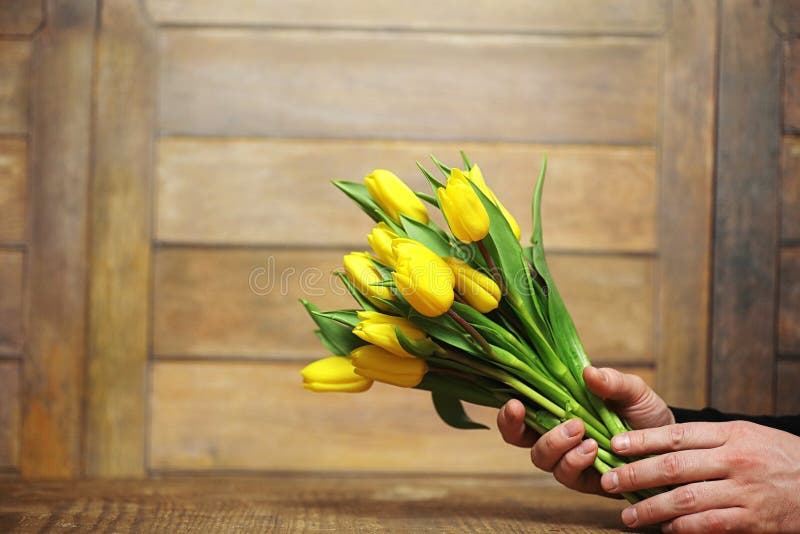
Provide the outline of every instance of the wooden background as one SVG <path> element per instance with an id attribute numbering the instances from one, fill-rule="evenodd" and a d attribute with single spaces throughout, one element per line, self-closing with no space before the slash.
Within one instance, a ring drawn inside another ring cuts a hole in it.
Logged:
<path id="1" fill-rule="evenodd" d="M 390 168 L 419 189 L 425 186 L 413 163 L 431 152 L 451 163 L 466 149 L 528 233 L 530 193 L 544 152 L 550 161 L 545 200 L 545 234 L 554 273 L 593 360 L 640 374 L 672 404 L 763 413 L 800 412 L 800 3 L 794 0 L 602 0 L 475 2 L 308 2 L 172 0 L 0 0 L 0 472 L 28 477 L 129 476 L 186 471 L 320 471 L 526 473 L 527 454 L 504 445 L 496 432 L 453 431 L 439 422 L 425 393 L 375 386 L 368 394 L 319 396 L 302 390 L 297 370 L 323 353 L 297 300 L 307 296 L 325 308 L 348 304 L 330 276 L 346 251 L 363 249 L 371 223 L 328 183 L 331 178 L 360 179 L 374 167 Z M 492 424 L 494 413 L 476 408 L 475 417 Z"/>

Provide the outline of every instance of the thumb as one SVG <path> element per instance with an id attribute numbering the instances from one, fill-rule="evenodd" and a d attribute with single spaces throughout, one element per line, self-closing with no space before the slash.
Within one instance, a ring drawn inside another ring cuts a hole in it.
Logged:
<path id="1" fill-rule="evenodd" d="M 616 401 L 623 405 L 629 406 L 635 404 L 645 398 L 650 390 L 649 386 L 638 376 L 630 374 L 624 374 L 612 368 L 597 368 L 590 366 L 584 369 L 583 375 L 585 383 L 590 391 L 601 398 Z"/>

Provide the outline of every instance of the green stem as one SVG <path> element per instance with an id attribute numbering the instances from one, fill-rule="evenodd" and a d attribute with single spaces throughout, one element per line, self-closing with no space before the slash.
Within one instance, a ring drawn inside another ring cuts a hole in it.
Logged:
<path id="1" fill-rule="evenodd" d="M 492 355 L 492 347 L 487 341 L 474 327 L 451 308 L 446 313 L 459 324 L 481 347 L 487 355 Z"/>

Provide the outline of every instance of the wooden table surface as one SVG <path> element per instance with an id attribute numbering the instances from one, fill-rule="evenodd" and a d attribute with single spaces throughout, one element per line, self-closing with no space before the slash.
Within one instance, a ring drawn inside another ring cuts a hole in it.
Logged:
<path id="1" fill-rule="evenodd" d="M 554 532 L 587 533 L 632 532 L 621 528 L 619 513 L 625 502 L 569 492 L 545 477 L 502 477 L 358 475 L 269 475 L 261 477 L 177 477 L 136 480 L 35 481 L 0 480 L 0 532 L 329 532 Z"/>

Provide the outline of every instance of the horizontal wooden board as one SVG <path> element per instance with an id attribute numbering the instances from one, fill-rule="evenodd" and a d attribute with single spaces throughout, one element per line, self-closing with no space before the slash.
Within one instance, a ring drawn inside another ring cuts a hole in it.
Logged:
<path id="1" fill-rule="evenodd" d="M 160 128 L 165 134 L 253 135 L 354 138 L 567 141 L 651 143 L 655 140 L 660 46 L 653 39 L 596 37 L 586 38 L 418 33 L 384 33 L 349 31 L 213 29 L 167 29 L 160 32 L 162 50 Z"/>
<path id="2" fill-rule="evenodd" d="M 27 132 L 29 77 L 30 43 L 26 41 L 12 41 L 0 41 L 0 134 L 23 134 Z"/>
<path id="3" fill-rule="evenodd" d="M 784 136 L 782 141 L 781 156 L 781 236 L 783 240 L 800 240 L 800 137 Z"/>
<path id="4" fill-rule="evenodd" d="M 20 378 L 19 361 L 6 361 L 0 360 L 0 468 L 16 467 L 18 462 L 20 419 Z"/>
<path id="5" fill-rule="evenodd" d="M 378 384 L 363 394 L 321 394 L 304 391 L 299 373 L 303 363 L 269 362 L 251 363 L 197 362 L 156 362 L 153 369 L 151 407 L 150 468 L 159 470 L 391 471 L 517 473 L 530 469 L 527 451 L 506 446 L 494 428 L 495 409 L 468 406 L 469 414 L 494 429 L 466 431 L 449 428 L 437 418 L 428 393 Z"/>
<path id="6" fill-rule="evenodd" d="M 779 295 L 778 324 L 778 351 L 782 354 L 800 354 L 800 248 L 794 247 L 784 247 L 780 253 L 780 269 L 779 278 L 780 282 Z"/>
<path id="7" fill-rule="evenodd" d="M 0 242 L 22 242 L 25 237 L 25 218 L 27 191 L 27 143 L 24 139 L 0 138 Z"/>
<path id="8" fill-rule="evenodd" d="M 208 356 L 309 358 L 323 351 L 312 331 L 313 324 L 297 300 L 302 297 L 314 301 L 322 310 L 354 306 L 349 297 L 331 273 L 341 265 L 342 252 L 331 250 L 217 249 L 163 248 L 156 252 L 155 265 L 153 344 L 156 356 Z M 592 358 L 605 361 L 652 361 L 653 286 L 651 258 L 597 256 L 552 256 L 552 270 Z"/>
<path id="9" fill-rule="evenodd" d="M 23 269 L 24 253 L 19 250 L 8 250 L 0 249 L 0 354 L 13 355 L 21 353 L 23 337 L 22 324 L 23 289 Z"/>
<path id="10" fill-rule="evenodd" d="M 32 33 L 40 24 L 42 20 L 42 1 L 38 0 L 3 0 L 2 10 L 0 8 L 0 35 L 27 35 Z"/>
<path id="11" fill-rule="evenodd" d="M 489 0 L 466 2 L 447 0 L 433 3 L 417 0 L 401 3 L 385 0 L 369 2 L 351 1 L 332 3 L 319 0 L 296 2 L 237 0 L 222 3 L 211 0 L 147 0 L 146 5 L 152 17 L 161 24 L 248 25 L 310 26 L 317 27 L 356 27 L 370 29 L 434 29 L 471 32 L 480 31 L 569 32 L 612 32 L 653 34 L 663 30 L 667 17 L 665 0 L 564 0 L 557 2 L 531 2 L 524 0 L 505 1 L 501 9 Z"/>
<path id="12" fill-rule="evenodd" d="M 784 56 L 783 94 L 784 130 L 787 132 L 800 133 L 800 37 L 794 37 L 784 41 Z"/>
<path id="13" fill-rule="evenodd" d="M 157 239 L 168 242 L 197 243 L 319 244 L 355 246 L 363 242 L 370 225 L 367 218 L 350 200 L 328 182 L 333 178 L 359 181 L 374 168 L 391 169 L 417 190 L 431 192 L 415 162 L 425 161 L 430 153 L 454 166 L 460 164 L 459 150 L 465 150 L 473 162 L 479 164 L 493 189 L 517 218 L 527 239 L 531 230 L 530 201 L 543 154 L 548 156 L 548 178 L 544 202 L 545 237 L 548 247 L 575 250 L 610 250 L 650 252 L 655 250 L 656 154 L 652 147 L 575 146 L 496 143 L 396 142 L 339 140 L 184 138 L 165 138 L 159 142 L 157 200 Z"/>
<path id="14" fill-rule="evenodd" d="M 776 411 L 777 415 L 796 415 L 800 414 L 800 389 L 797 387 L 800 382 L 800 360 L 792 359 L 794 360 L 777 360 L 776 365 L 777 384 L 776 391 Z"/>

